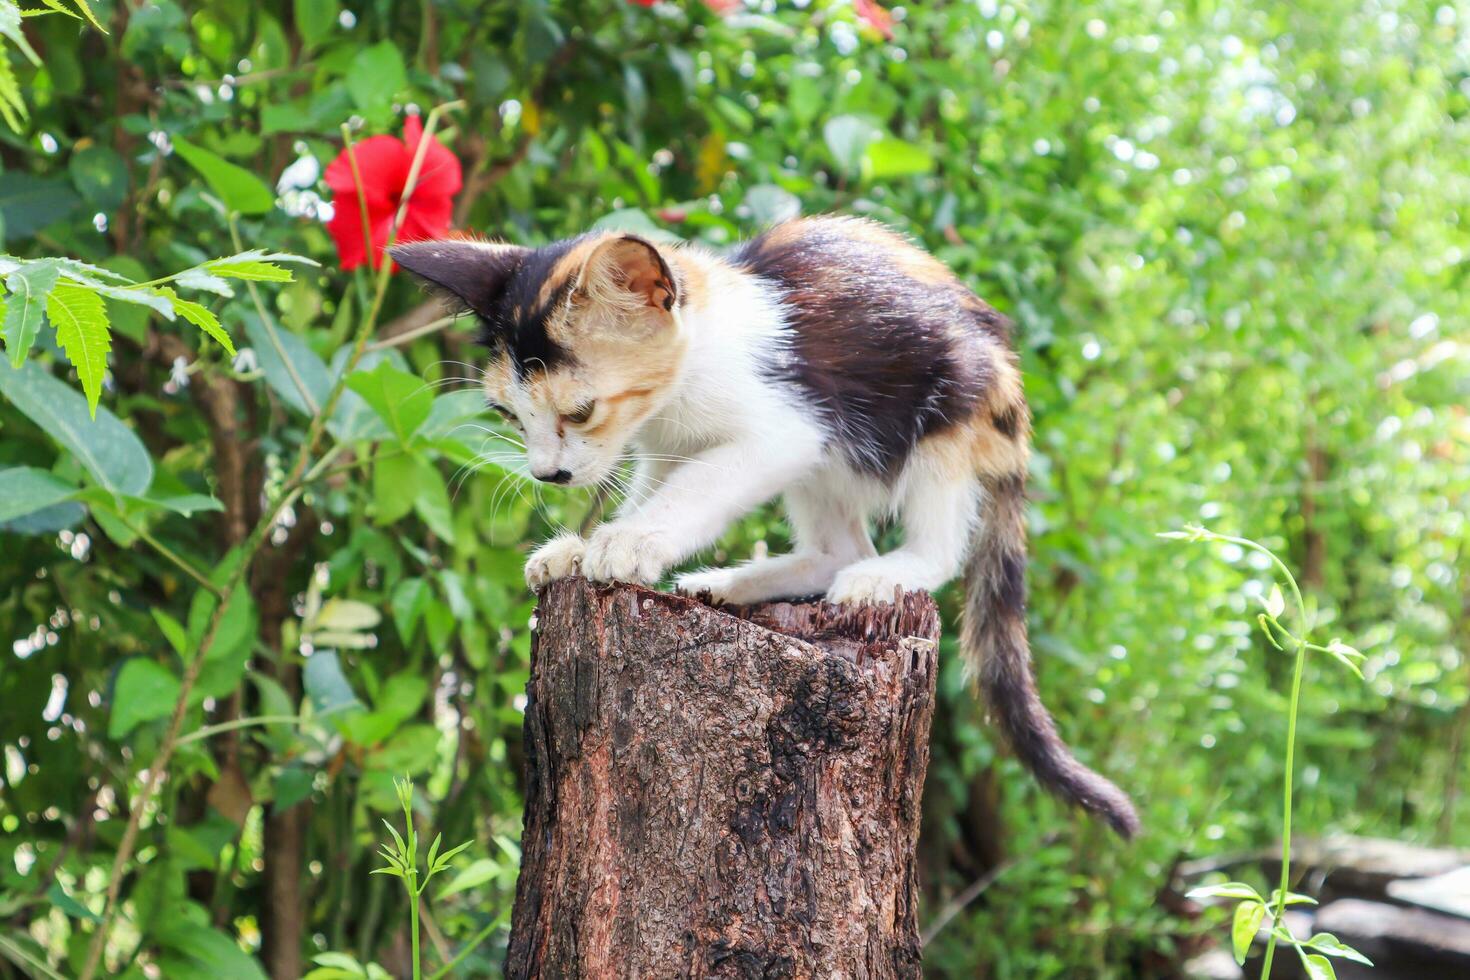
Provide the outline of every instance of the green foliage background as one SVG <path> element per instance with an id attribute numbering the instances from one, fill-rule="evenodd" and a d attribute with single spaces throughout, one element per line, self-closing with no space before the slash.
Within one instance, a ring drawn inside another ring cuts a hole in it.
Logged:
<path id="1" fill-rule="evenodd" d="M 298 159 L 332 160 L 349 119 L 357 136 L 400 132 L 403 108 L 464 100 L 439 129 L 467 170 L 457 226 L 535 244 L 606 222 L 721 247 L 785 214 L 838 210 L 872 215 L 923 242 L 1016 321 L 1038 438 L 1033 475 L 1033 632 L 1041 687 L 1072 744 L 1136 795 L 1148 832 L 1130 847 L 1058 808 L 999 750 L 950 655 L 924 806 L 923 920 L 998 865 L 997 882 L 936 934 L 925 955 L 932 976 L 1164 976 L 1215 923 L 1190 919 L 1167 887 L 1179 859 L 1270 843 L 1276 831 L 1287 659 L 1249 629 L 1269 572 L 1245 554 L 1160 542 L 1154 534 L 1192 521 L 1267 541 L 1297 569 L 1321 623 L 1367 653 L 1365 686 L 1326 666 L 1307 672 L 1297 826 L 1470 845 L 1461 792 L 1470 697 L 1470 236 L 1470 5 L 1316 0 L 1266 6 L 1234 0 L 933 3 L 900 8 L 891 42 L 841 3 L 764 0 L 721 17 L 697 3 L 645 7 L 611 0 L 114 3 L 91 4 L 107 34 L 63 13 L 25 20 L 39 66 L 13 40 L 7 58 L 23 99 L 0 143 L 3 250 L 18 257 L 69 256 L 142 282 L 248 247 L 302 254 L 323 265 L 205 302 L 247 357 L 233 360 L 188 324 L 108 299 L 113 347 L 95 424 L 48 324 L 23 370 L 0 367 L 0 976 L 81 974 L 128 815 L 211 615 L 211 595 L 183 567 L 221 585 L 251 525 L 283 499 L 295 460 L 363 325 L 372 339 L 311 460 L 330 454 L 269 534 L 208 651 L 161 794 L 130 857 L 103 972 L 134 976 L 296 976 L 324 952 L 320 976 L 352 976 L 358 962 L 405 969 L 407 908 L 384 876 L 369 876 L 396 774 L 415 776 L 419 818 L 469 847 L 433 908 L 428 956 L 439 963 L 488 926 L 491 938 L 460 964 L 463 975 L 495 975 L 518 864 L 521 720 L 532 604 L 519 575 L 528 545 L 589 513 L 590 501 L 461 468 L 482 450 L 469 323 L 429 331 L 418 288 L 395 277 L 376 316 L 370 275 L 341 273 L 324 227 L 277 180 Z M 729 533 L 718 559 L 785 545 L 778 514 L 761 512 Z"/>

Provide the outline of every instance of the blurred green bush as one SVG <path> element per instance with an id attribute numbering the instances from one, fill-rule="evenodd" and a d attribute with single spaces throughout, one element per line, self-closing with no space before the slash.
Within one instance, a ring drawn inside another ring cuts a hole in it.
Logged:
<path id="1" fill-rule="evenodd" d="M 405 900 L 372 870 L 381 816 L 397 810 L 393 776 L 415 776 L 422 820 L 471 845 L 426 924 L 428 959 L 441 963 L 488 926 L 491 938 L 460 964 L 465 976 L 496 973 L 518 860 L 521 720 L 532 606 L 519 577 L 525 547 L 596 506 L 583 496 L 535 490 L 474 458 L 491 443 L 471 388 L 476 357 L 469 323 L 446 325 L 407 280 L 342 270 L 323 222 L 333 197 L 320 177 L 344 141 L 403 132 L 403 114 L 458 100 L 437 131 L 464 167 L 455 227 L 533 244 L 606 223 L 719 248 L 783 216 L 831 210 L 868 214 L 919 239 L 1015 320 L 1035 413 L 1033 631 L 1042 688 L 1074 746 L 1137 795 L 1148 832 L 1129 848 L 1044 799 L 995 743 L 950 656 L 925 803 L 924 920 L 997 866 L 997 881 L 936 933 L 925 958 L 933 976 L 1166 976 L 1207 930 L 1167 886 L 1180 858 L 1259 845 L 1273 839 L 1287 661 L 1249 629 L 1268 571 L 1245 552 L 1215 556 L 1158 542 L 1153 533 L 1194 521 L 1265 540 L 1299 570 L 1319 622 L 1364 650 L 1367 685 L 1308 670 L 1297 825 L 1470 844 L 1461 795 L 1470 709 L 1470 345 L 1465 214 L 1470 201 L 1470 6 L 1375 3 L 937 3 L 884 10 L 871 2 L 631 3 L 609 0 L 92 2 L 102 32 L 72 10 L 1 23 L 14 90 L 0 71 L 0 216 L 6 253 L 71 257 L 140 283 L 252 247 L 315 258 L 292 282 L 215 291 L 205 304 L 241 350 L 233 359 L 187 323 L 107 299 L 113 347 L 95 424 L 47 324 L 24 370 L 0 369 L 0 705 L 0 973 L 81 974 L 129 815 L 212 615 L 210 591 L 228 581 L 253 524 L 266 535 L 191 684 L 177 749 L 117 885 L 121 905 L 101 972 L 129 976 L 291 976 L 375 961 L 398 973 L 407 963 Z M 778 514 L 762 511 L 729 533 L 719 559 L 786 544 Z M 377 408 L 409 399 L 415 424 Z"/>

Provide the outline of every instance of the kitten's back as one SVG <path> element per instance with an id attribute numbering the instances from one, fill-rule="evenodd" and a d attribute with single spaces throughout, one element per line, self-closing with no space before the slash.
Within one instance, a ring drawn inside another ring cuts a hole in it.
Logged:
<path id="1" fill-rule="evenodd" d="M 772 375 L 797 387 L 814 404 L 859 470 L 891 479 L 920 439 L 963 423 L 980 407 L 994 374 L 994 358 L 1007 356 L 1008 325 L 1004 318 L 967 289 L 944 264 L 873 221 L 847 217 L 812 217 L 784 223 L 737 247 L 729 258 L 735 267 L 768 283 L 778 294 L 789 332 L 789 355 L 771 366 Z"/>

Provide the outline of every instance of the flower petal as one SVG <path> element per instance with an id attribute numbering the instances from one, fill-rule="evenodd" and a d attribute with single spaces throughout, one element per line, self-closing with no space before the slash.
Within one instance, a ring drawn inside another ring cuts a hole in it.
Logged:
<path id="1" fill-rule="evenodd" d="M 400 194 L 406 180 L 411 157 L 406 146 L 395 137 L 383 135 L 370 138 L 354 145 L 353 151 L 369 205 L 390 203 Z M 352 193 L 357 189 L 348 153 L 345 148 L 326 170 L 325 181 L 334 192 L 341 194 Z"/>
<path id="2" fill-rule="evenodd" d="M 334 213 L 327 226 L 336 246 L 341 266 L 344 270 L 350 270 L 362 264 L 365 258 L 363 235 L 358 197 L 354 194 L 338 195 L 334 201 Z"/>
<path id="3" fill-rule="evenodd" d="M 419 241 L 441 237 L 449 230 L 452 220 L 453 203 L 451 198 L 444 196 L 421 197 L 416 193 L 410 203 L 407 215 L 396 239 L 401 242 Z"/>
<path id="4" fill-rule="evenodd" d="M 452 196 L 462 188 L 462 169 L 459 159 L 436 138 L 430 138 L 415 186 L 414 197 L 422 193 Z M 418 116 L 410 115 L 405 119 L 404 132 L 405 142 L 410 161 L 417 150 L 423 136 L 422 124 Z"/>

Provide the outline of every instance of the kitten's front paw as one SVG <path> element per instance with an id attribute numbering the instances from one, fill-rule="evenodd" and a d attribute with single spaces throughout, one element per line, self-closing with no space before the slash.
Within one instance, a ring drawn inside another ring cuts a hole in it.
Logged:
<path id="1" fill-rule="evenodd" d="M 562 534 L 538 548 L 527 561 L 524 572 L 527 583 L 534 591 L 551 581 L 577 574 L 583 565 L 586 543 L 581 537 L 573 534 Z"/>
<path id="2" fill-rule="evenodd" d="M 656 583 L 665 571 L 678 557 L 675 547 L 661 533 L 640 528 L 620 526 L 616 523 L 597 528 L 588 541 L 581 569 L 588 578 L 598 581 L 623 581 L 650 585 Z"/>
<path id="3" fill-rule="evenodd" d="M 881 567 L 864 567 L 865 563 L 858 563 L 839 572 L 826 596 L 828 602 L 838 604 L 866 604 L 893 603 L 904 593 L 916 587 L 906 584 L 899 575 L 894 574 L 894 570 Z"/>

